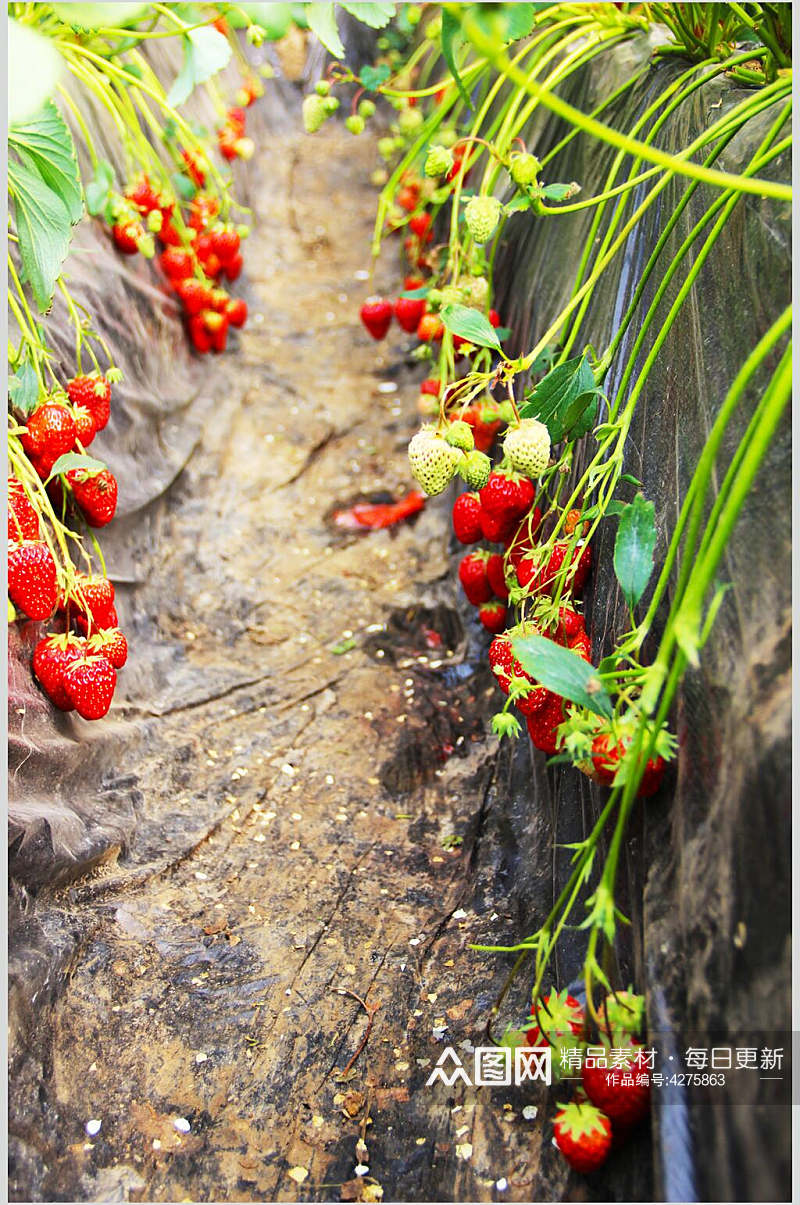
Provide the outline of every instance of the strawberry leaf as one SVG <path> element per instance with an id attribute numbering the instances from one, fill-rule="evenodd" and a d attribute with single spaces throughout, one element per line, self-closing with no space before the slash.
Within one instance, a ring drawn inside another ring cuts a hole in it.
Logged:
<path id="1" fill-rule="evenodd" d="M 579 185 L 575 181 L 568 184 L 562 183 L 556 183 L 543 186 L 540 190 L 540 196 L 544 199 L 558 201 L 564 201 L 578 194 L 581 190 Z"/>
<path id="2" fill-rule="evenodd" d="M 39 111 L 55 89 L 62 71 L 62 61 L 52 41 L 36 32 L 28 26 L 9 19 L 7 23 L 8 43 L 7 66 L 8 102 L 8 120 L 12 125 L 29 119 Z"/>
<path id="3" fill-rule="evenodd" d="M 340 6 L 363 24 L 375 29 L 380 29 L 385 27 L 395 14 L 396 7 L 395 3 L 349 3 L 341 0 Z"/>
<path id="4" fill-rule="evenodd" d="M 8 141 L 9 148 L 59 196 L 68 211 L 71 223 L 75 224 L 83 214 L 83 199 L 75 149 L 70 132 L 63 118 L 52 101 L 48 101 L 40 113 L 26 122 L 17 124 L 9 130 Z"/>
<path id="5" fill-rule="evenodd" d="M 586 423 L 584 415 L 594 400 L 596 409 L 597 386 L 587 355 L 565 361 L 551 369 L 547 374 L 533 389 L 520 409 L 520 417 L 525 418 L 537 418 L 548 427 L 552 441 L 556 443 L 564 439 L 577 427 L 581 433 L 585 433 Z M 594 412 L 590 419 L 590 426 L 594 419 Z"/>
<path id="6" fill-rule="evenodd" d="M 279 41 L 286 35 L 293 18 L 292 5 L 278 2 L 268 3 L 246 3 L 239 6 L 255 25 L 259 26 L 269 41 Z M 225 14 L 229 24 L 235 24 L 234 9 Z"/>
<path id="7" fill-rule="evenodd" d="M 446 328 L 456 335 L 478 346 L 495 348 L 498 352 L 502 350 L 495 330 L 484 315 L 471 308 L 455 304 L 449 304 L 442 307 L 440 314 L 441 319 Z"/>
<path id="8" fill-rule="evenodd" d="M 181 105 L 187 100 L 196 85 L 205 82 L 227 65 L 232 53 L 232 48 L 226 37 L 213 27 L 205 26 L 191 31 L 182 38 L 184 58 L 181 70 L 168 95 L 167 102 L 174 107 Z"/>
<path id="9" fill-rule="evenodd" d="M 71 234 L 71 223 L 68 209 L 58 194 L 53 191 L 37 172 L 22 163 L 8 162 L 8 189 L 13 203 L 14 217 L 24 278 L 30 285 L 37 305 L 41 313 L 46 313 L 51 305 L 57 280 L 68 251 Z"/>
<path id="10" fill-rule="evenodd" d="M 310 3 L 304 6 L 309 27 L 326 49 L 337 59 L 343 59 L 345 55 L 345 48 L 341 40 L 336 23 L 333 3 Z"/>
<path id="11" fill-rule="evenodd" d="M 624 510 L 620 518 L 614 549 L 614 570 L 621 588 L 629 605 L 632 609 L 643 595 L 651 576 L 653 568 L 653 557 L 657 535 L 654 519 L 654 502 L 645 500 L 642 494 L 638 494 Z"/>
<path id="12" fill-rule="evenodd" d="M 12 404 L 16 410 L 26 417 L 31 414 L 37 405 L 39 394 L 39 385 L 35 370 L 27 360 L 8 380 L 8 393 Z"/>
<path id="13" fill-rule="evenodd" d="M 107 467 L 104 463 L 92 457 L 76 453 L 66 453 L 58 458 L 55 462 L 46 483 L 50 481 L 57 476 L 76 469 L 83 468 L 98 473 Z"/>
<path id="14" fill-rule="evenodd" d="M 386 64 L 382 64 L 376 68 L 369 65 L 365 65 L 361 68 L 359 76 L 362 86 L 368 91 L 375 91 L 391 77 L 391 68 Z"/>
<path id="15" fill-rule="evenodd" d="M 577 654 L 544 637 L 533 635 L 518 635 L 511 638 L 511 646 L 513 653 L 525 671 L 548 689 L 604 717 L 611 717 L 613 709 L 610 698 L 597 676 L 599 671 Z"/>

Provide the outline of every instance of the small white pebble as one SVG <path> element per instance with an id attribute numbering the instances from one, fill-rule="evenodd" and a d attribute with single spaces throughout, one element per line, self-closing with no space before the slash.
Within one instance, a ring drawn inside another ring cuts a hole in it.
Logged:
<path id="1" fill-rule="evenodd" d="M 100 1130 L 102 1125 L 102 1121 L 98 1119 L 92 1119 L 86 1122 L 85 1129 L 86 1133 L 91 1137 L 97 1135 Z"/>
<path id="2" fill-rule="evenodd" d="M 504 1191 L 508 1188 L 508 1183 L 506 1178 L 502 1178 L 496 1181 L 495 1186 L 498 1191 Z"/>
<path id="3" fill-rule="evenodd" d="M 180 1117 L 173 1120 L 173 1125 L 176 1130 L 182 1133 L 189 1133 L 191 1128 L 189 1121 L 184 1118 Z"/>
<path id="4" fill-rule="evenodd" d="M 201 1064 L 208 1060 L 208 1054 L 202 1052 L 198 1052 L 195 1056 L 195 1064 Z"/>
<path id="5" fill-rule="evenodd" d="M 522 1109 L 522 1115 L 525 1120 L 530 1121 L 534 1120 L 537 1116 L 538 1112 L 538 1107 L 529 1104 Z"/>
<path id="6" fill-rule="evenodd" d="M 369 1166 L 360 1163 L 354 1168 L 355 1175 L 360 1177 L 366 1175 L 369 1170 Z"/>

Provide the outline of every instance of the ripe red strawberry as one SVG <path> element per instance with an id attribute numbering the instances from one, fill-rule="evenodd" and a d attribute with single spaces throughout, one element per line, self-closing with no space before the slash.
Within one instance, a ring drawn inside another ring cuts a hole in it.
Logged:
<path id="1" fill-rule="evenodd" d="M 516 520 L 512 517 L 505 520 L 499 519 L 491 515 L 482 507 L 480 517 L 481 528 L 484 538 L 491 543 L 504 543 L 511 533 L 515 524 Z"/>
<path id="2" fill-rule="evenodd" d="M 160 263 L 163 271 L 173 283 L 192 277 L 194 272 L 194 261 L 191 253 L 181 248 L 168 246 L 162 253 L 160 257 Z"/>
<path id="3" fill-rule="evenodd" d="M 539 1021 L 527 1032 L 528 1044 L 535 1047 L 546 1041 L 541 1032 L 540 1022 L 548 1036 L 571 1034 L 578 1037 L 582 1036 L 584 1025 L 584 1011 L 579 1002 L 565 992 L 559 993 L 552 991 L 543 1001 L 539 1001 L 538 1008 Z M 531 1020 L 536 1020 L 536 1013 L 532 1013 Z"/>
<path id="4" fill-rule="evenodd" d="M 488 319 L 493 328 L 499 327 L 502 325 L 500 316 L 496 310 L 490 308 L 488 315 Z"/>
<path id="5" fill-rule="evenodd" d="M 532 506 L 535 490 L 530 479 L 515 473 L 497 470 L 490 473 L 487 483 L 480 492 L 481 504 L 486 513 L 506 525 L 513 521 L 515 525 Z"/>
<path id="6" fill-rule="evenodd" d="M 360 310 L 360 317 L 367 330 L 374 339 L 379 340 L 385 337 L 391 324 L 393 310 L 391 303 L 384 299 L 374 299 L 363 304 Z"/>
<path id="7" fill-rule="evenodd" d="M 223 271 L 228 280 L 232 282 L 238 279 L 243 267 L 243 257 L 241 253 L 234 256 L 223 265 Z"/>
<path id="8" fill-rule="evenodd" d="M 145 236 L 145 232 L 140 222 L 130 221 L 114 225 L 112 229 L 112 235 L 117 250 L 126 255 L 136 254 L 139 249 L 139 243 Z"/>
<path id="9" fill-rule="evenodd" d="M 8 540 L 13 543 L 20 543 L 25 540 L 32 541 L 39 540 L 41 533 L 39 516 L 29 500 L 21 483 L 13 476 L 8 477 Z"/>
<path id="10" fill-rule="evenodd" d="M 63 675 L 68 666 L 83 656 L 85 651 L 84 639 L 68 633 L 60 634 L 50 634 L 39 641 L 33 653 L 33 667 L 34 673 L 43 689 L 55 706 L 64 711 L 71 711 L 75 707 L 63 689 Z"/>
<path id="11" fill-rule="evenodd" d="M 199 314 L 201 310 L 207 307 L 210 301 L 210 289 L 198 279 L 188 278 L 177 283 L 177 293 L 188 315 L 193 316 Z"/>
<path id="12" fill-rule="evenodd" d="M 412 291 L 423 287 L 425 283 L 423 276 L 407 275 L 404 279 L 403 286 L 405 291 Z"/>
<path id="13" fill-rule="evenodd" d="M 211 350 L 212 343 L 212 339 L 210 334 L 206 328 L 203 317 L 203 312 L 191 315 L 189 319 L 188 326 L 190 339 L 195 350 L 200 354 L 205 354 Z"/>
<path id="14" fill-rule="evenodd" d="M 424 212 L 412 216 L 408 224 L 413 233 L 421 240 L 427 242 L 431 241 L 432 237 L 431 227 L 432 225 L 432 218 L 429 213 Z"/>
<path id="15" fill-rule="evenodd" d="M 125 194 L 126 198 L 144 215 L 159 207 L 159 199 L 146 175 L 140 177 L 131 190 Z"/>
<path id="16" fill-rule="evenodd" d="M 205 184 L 205 164 L 200 162 L 190 151 L 185 149 L 180 151 L 190 178 L 197 188 L 203 188 Z"/>
<path id="17" fill-rule="evenodd" d="M 624 1060 L 615 1057 L 616 1066 L 601 1067 L 586 1064 L 595 1060 L 584 1059 L 582 1071 L 582 1082 L 589 1099 L 610 1118 L 614 1125 L 629 1128 L 641 1121 L 648 1114 L 650 1103 L 650 1092 L 648 1068 L 641 1047 L 631 1047 Z M 636 1082 L 640 1076 L 645 1082 Z"/>
<path id="18" fill-rule="evenodd" d="M 202 311 L 200 317 L 210 337 L 212 351 L 219 353 L 225 350 L 227 339 L 229 321 L 226 314 L 219 313 L 214 310 L 207 309 Z"/>
<path id="19" fill-rule="evenodd" d="M 444 333 L 444 328 L 443 324 L 438 316 L 434 314 L 425 313 L 420 319 L 417 329 L 417 336 L 422 342 L 441 341 Z"/>
<path id="20" fill-rule="evenodd" d="M 162 208 L 163 219 L 161 228 L 156 236 L 164 246 L 178 247 L 182 245 L 182 240 L 180 234 Z"/>
<path id="21" fill-rule="evenodd" d="M 226 264 L 238 254 L 241 242 L 239 233 L 231 227 L 219 227 L 212 232 L 213 248 L 222 263 Z"/>
<path id="22" fill-rule="evenodd" d="M 509 595 L 509 591 L 505 581 L 505 572 L 504 559 L 502 555 L 498 553 L 491 554 L 487 563 L 487 574 L 489 582 L 497 598 L 503 601 L 507 600 Z"/>
<path id="23" fill-rule="evenodd" d="M 428 394 L 438 398 L 441 392 L 441 381 L 431 378 L 427 378 L 420 384 L 420 392 L 423 394 Z"/>
<path id="24" fill-rule="evenodd" d="M 582 629 L 572 637 L 567 640 L 567 647 L 571 650 L 579 654 L 586 662 L 591 662 L 592 649 L 591 646 L 591 640 L 586 631 Z"/>
<path id="25" fill-rule="evenodd" d="M 76 439 L 84 449 L 90 445 L 96 433 L 96 425 L 91 411 L 85 405 L 73 406 L 73 417 L 75 422 L 76 432 Z"/>
<path id="26" fill-rule="evenodd" d="M 458 572 L 460 582 L 470 603 L 476 606 L 489 602 L 492 597 L 492 589 L 489 583 L 486 571 L 486 566 L 488 559 L 488 554 L 482 551 L 467 554 L 461 561 Z"/>
<path id="27" fill-rule="evenodd" d="M 116 685 L 116 671 L 107 658 L 101 655 L 86 655 L 72 662 L 65 670 L 62 680 L 63 689 L 69 701 L 83 718 L 91 720 L 102 718 L 109 710 Z"/>
<path id="28" fill-rule="evenodd" d="M 47 619 L 53 612 L 56 606 L 58 591 L 56 565 L 49 548 L 45 542 L 36 540 L 27 540 L 15 546 L 9 546 L 8 557 L 8 593 L 14 605 L 31 619 L 38 620 Z"/>
<path id="29" fill-rule="evenodd" d="M 27 421 L 25 432 L 21 436 L 21 442 L 26 452 L 36 459 L 37 467 L 47 475 L 55 462 L 60 456 L 72 450 L 77 435 L 75 420 L 66 405 L 56 402 L 48 402 L 37 408 Z"/>
<path id="30" fill-rule="evenodd" d="M 74 469 L 66 473 L 66 478 L 72 488 L 75 501 L 82 511 L 89 526 L 99 528 L 111 521 L 116 510 L 118 489 L 116 480 L 111 472 L 105 468 L 99 471 L 84 469 Z"/>
<path id="31" fill-rule="evenodd" d="M 112 615 L 117 616 L 114 608 L 115 590 L 112 582 L 100 575 L 91 576 L 78 574 L 72 591 L 68 599 L 60 603 L 60 608 L 65 609 L 68 601 L 72 615 L 78 616 L 90 616 L 94 628 L 112 628 L 116 626 L 116 618 L 111 622 Z"/>
<path id="32" fill-rule="evenodd" d="M 566 606 L 560 606 L 558 614 L 558 629 L 559 637 L 568 642 L 584 630 L 584 618 L 571 608 Z"/>
<path id="33" fill-rule="evenodd" d="M 76 406 L 85 406 L 90 412 L 94 420 L 96 431 L 104 429 L 108 422 L 110 415 L 111 386 L 104 376 L 79 376 L 67 382 L 67 391 L 70 401 Z"/>
<path id="34" fill-rule="evenodd" d="M 404 331 L 411 333 L 416 332 L 420 321 L 426 309 L 426 302 L 424 298 L 415 299 L 400 297 L 394 303 L 394 315 L 398 323 Z"/>
<path id="35" fill-rule="evenodd" d="M 617 741 L 611 733 L 600 733 L 593 741 L 591 757 L 597 779 L 603 785 L 612 786 L 618 765 L 625 753 L 627 746 L 625 740 Z M 664 759 L 660 755 L 648 760 L 637 794 L 640 797 L 649 797 L 659 789 L 666 767 Z"/>
<path id="36" fill-rule="evenodd" d="M 537 684 L 523 668 L 513 654 L 510 638 L 508 633 L 493 640 L 489 650 L 489 663 L 500 687 L 504 694 L 509 695 L 512 679 L 522 679 L 531 685 L 527 694 L 518 696 L 515 700 L 515 705 L 521 713 L 527 717 L 536 715 L 545 705 L 551 696 L 545 688 Z M 533 623 L 525 626 L 525 633 L 539 634 Z"/>
<path id="37" fill-rule="evenodd" d="M 88 647 L 92 653 L 96 652 L 106 657 L 115 669 L 120 669 L 126 664 L 128 653 L 127 639 L 119 628 L 98 630 L 89 638 Z"/>
<path id="38" fill-rule="evenodd" d="M 480 515 L 481 507 L 478 494 L 468 492 L 462 494 L 457 497 L 453 506 L 452 514 L 453 530 L 459 542 L 466 545 L 475 543 L 481 539 L 482 533 L 480 523 Z"/>
<path id="39" fill-rule="evenodd" d="M 480 621 L 487 630 L 494 634 L 503 631 L 506 625 L 507 615 L 507 608 L 500 601 L 493 601 L 480 606 L 478 612 L 478 617 Z"/>
<path id="40" fill-rule="evenodd" d="M 227 301 L 225 313 L 231 326 L 238 328 L 243 327 L 247 321 L 248 313 L 247 303 L 242 298 L 234 299 L 231 298 Z"/>
<path id="41" fill-rule="evenodd" d="M 564 720 L 563 711 L 563 698 L 548 691 L 544 704 L 535 715 L 528 717 L 527 724 L 529 735 L 535 747 L 552 757 L 558 750 L 557 729 Z"/>
<path id="42" fill-rule="evenodd" d="M 612 1130 L 610 1119 L 593 1105 L 582 1102 L 574 1101 L 567 1104 L 559 1104 L 554 1124 L 554 1134 L 557 1146 L 569 1164 L 578 1172 L 586 1174 L 596 1170 L 605 1163 L 611 1146 Z"/>
<path id="43" fill-rule="evenodd" d="M 412 212 L 416 208 L 419 198 L 419 187 L 407 185 L 398 191 L 396 199 L 399 206 L 408 212 Z"/>

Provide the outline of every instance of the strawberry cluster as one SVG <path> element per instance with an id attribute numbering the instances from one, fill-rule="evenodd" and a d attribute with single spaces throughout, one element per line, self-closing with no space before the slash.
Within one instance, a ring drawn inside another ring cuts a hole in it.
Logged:
<path id="1" fill-rule="evenodd" d="M 27 419 L 19 440 L 38 474 L 44 481 L 48 478 L 60 457 L 71 452 L 83 453 L 98 432 L 106 426 L 110 413 L 111 385 L 105 376 L 95 373 L 90 375 L 80 375 L 67 382 L 66 395 L 57 394 L 39 406 Z M 117 483 L 113 474 L 105 467 L 94 468 L 78 467 L 64 473 L 70 496 L 89 525 L 96 528 L 104 526 L 113 519 L 117 503 Z M 60 485 L 56 482 L 51 488 L 57 501 L 61 502 Z"/>
<path id="2" fill-rule="evenodd" d="M 230 328 L 243 328 L 248 316 L 247 304 L 242 298 L 232 298 L 220 282 L 224 279 L 232 283 L 238 279 L 243 267 L 240 230 L 219 220 L 220 205 L 218 199 L 201 191 L 194 196 L 185 215 L 177 223 L 174 203 L 166 203 L 144 175 L 126 195 L 126 202 L 143 218 L 147 219 L 162 247 L 159 262 L 168 283 L 181 305 L 191 343 L 199 354 L 225 351 Z M 190 176 L 200 189 L 205 181 L 205 172 L 195 157 L 186 152 L 183 158 Z"/>
<path id="3" fill-rule="evenodd" d="M 33 657 L 34 674 L 45 693 L 57 708 L 64 711 L 75 711 L 85 719 L 96 720 L 106 715 L 112 702 L 117 680 L 117 671 L 126 664 L 128 652 L 126 637 L 120 629 L 114 602 L 114 586 L 106 577 L 79 575 L 68 594 L 57 599 L 57 631 L 50 632 L 37 643 Z"/>
<path id="4" fill-rule="evenodd" d="M 550 1048 L 554 1080 L 565 1075 L 560 1056 L 565 1049 L 581 1053 L 581 1079 L 570 1102 L 558 1104 L 554 1125 L 554 1136 L 557 1147 L 572 1167 L 583 1174 L 595 1171 L 605 1162 L 611 1149 L 625 1141 L 634 1129 L 648 1114 L 650 1105 L 650 1087 L 648 1069 L 642 1046 L 643 998 L 630 992 L 620 992 L 608 996 L 600 1011 L 601 1023 L 598 1042 L 586 1043 L 587 1020 L 580 1003 L 565 992 L 553 992 L 536 1004 L 525 1039 L 532 1048 Z"/>

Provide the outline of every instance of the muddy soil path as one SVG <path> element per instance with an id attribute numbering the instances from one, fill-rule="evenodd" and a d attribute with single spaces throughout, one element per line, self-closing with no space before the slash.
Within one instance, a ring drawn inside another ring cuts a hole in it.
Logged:
<path id="1" fill-rule="evenodd" d="M 446 558 L 446 502 L 431 504 L 413 524 L 363 537 L 335 530 L 329 512 L 361 495 L 409 488 L 404 446 L 414 425 L 412 375 L 397 339 L 376 347 L 356 325 L 374 207 L 371 145 L 330 130 L 313 140 L 288 134 L 273 141 L 261 165 L 255 231 L 249 253 L 252 316 L 240 353 L 217 379 L 201 448 L 164 502 L 151 580 L 129 597 L 135 638 L 122 719 L 147 735 L 134 749 L 120 740 L 119 776 L 133 779 L 142 802 L 138 840 L 118 864 L 53 896 L 48 907 L 80 935 L 65 980 L 18 1069 L 12 1100 L 12 1200 L 351 1200 L 529 1200 L 560 1193 L 548 1142 L 541 1165 L 541 1126 L 524 1106 L 543 1102 L 533 1091 L 424 1085 L 444 1046 L 476 1043 L 508 964 L 467 950 L 469 941 L 507 941 L 521 930 L 509 902 L 508 866 L 486 835 L 504 769 L 487 730 L 491 685 L 456 612 Z M 137 678 L 137 648 L 163 650 Z"/>

